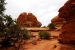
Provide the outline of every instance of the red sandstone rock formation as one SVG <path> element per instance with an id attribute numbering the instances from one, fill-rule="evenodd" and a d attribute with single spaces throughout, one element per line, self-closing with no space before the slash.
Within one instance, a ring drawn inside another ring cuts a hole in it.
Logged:
<path id="1" fill-rule="evenodd" d="M 28 13 L 28 14 L 24 12 L 25 13 L 21 13 L 17 19 L 17 22 L 20 27 L 40 27 L 41 25 L 41 24 L 37 19 L 32 13 Z"/>
<path id="2" fill-rule="evenodd" d="M 68 0 L 64 6 L 59 9 L 59 16 L 60 18 L 64 18 L 66 22 L 62 27 L 62 31 L 61 29 L 62 33 L 61 35 L 60 33 L 59 40 L 60 41 L 64 43 L 75 43 L 75 0 Z"/>
<path id="3" fill-rule="evenodd" d="M 73 21 L 69 21 L 65 24 L 63 25 L 62 30 L 62 34 L 60 34 L 60 39 L 61 37 L 60 41 L 64 43 L 75 43 L 75 20 Z"/>
<path id="4" fill-rule="evenodd" d="M 65 19 L 66 21 L 71 20 L 75 18 L 75 3 L 74 5 L 75 1 L 75 0 L 69 0 L 64 6 L 59 9 L 59 15 L 60 17 Z"/>
<path id="5" fill-rule="evenodd" d="M 62 26 L 65 22 L 65 20 L 64 19 L 59 17 L 60 16 L 58 16 L 54 17 L 51 21 L 54 25 L 58 26 Z"/>

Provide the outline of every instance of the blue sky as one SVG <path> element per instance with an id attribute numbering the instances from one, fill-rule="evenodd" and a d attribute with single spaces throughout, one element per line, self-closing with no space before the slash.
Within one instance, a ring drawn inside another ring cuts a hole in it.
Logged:
<path id="1" fill-rule="evenodd" d="M 58 15 L 58 11 L 60 7 L 62 7 L 67 0 L 6 0 L 7 4 L 6 6 L 6 10 L 5 13 L 12 16 L 13 19 L 16 19 L 19 15 L 19 14 L 23 12 L 28 12 L 26 13 L 30 12 L 33 13 L 42 24 L 44 27 L 44 25 L 47 26 L 51 21 L 50 20 L 56 16 Z"/>

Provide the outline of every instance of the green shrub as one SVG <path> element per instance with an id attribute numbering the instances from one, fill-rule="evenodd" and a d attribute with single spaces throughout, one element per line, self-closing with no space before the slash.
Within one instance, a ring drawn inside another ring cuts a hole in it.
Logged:
<path id="1" fill-rule="evenodd" d="M 46 31 L 40 31 L 39 34 L 40 39 L 50 39 L 51 35 L 52 34 L 50 34 Z"/>
<path id="2" fill-rule="evenodd" d="M 4 10 L 5 10 L 5 5 L 6 3 L 5 3 L 5 0 L 0 0 L 0 48 L 8 48 L 8 47 L 15 46 L 15 45 L 17 42 L 20 42 L 19 44 L 21 44 L 21 42 L 23 42 L 24 38 L 29 39 L 29 38 L 27 34 L 24 34 L 28 32 L 21 30 L 21 28 L 18 26 L 18 24 L 16 23 L 16 21 L 13 20 L 10 15 L 7 15 L 4 13 Z M 20 47 L 17 47 L 20 48 Z M 21 45 L 20 46 L 21 46 Z M 4 49 L 3 50 L 4 50 Z M 6 50 L 6 49 L 5 49 Z M 16 50 L 16 49 L 15 50 Z M 19 50 L 19 49 L 18 50 Z"/>
<path id="3" fill-rule="evenodd" d="M 45 26 L 41 27 L 44 28 L 48 28 Z"/>
<path id="4" fill-rule="evenodd" d="M 56 28 L 54 24 L 52 23 L 47 26 L 48 27 L 50 28 L 48 29 L 55 29 Z"/>
<path id="5" fill-rule="evenodd" d="M 27 40 L 30 39 L 30 35 L 29 31 L 25 29 L 24 31 L 23 29 L 23 39 Z"/>

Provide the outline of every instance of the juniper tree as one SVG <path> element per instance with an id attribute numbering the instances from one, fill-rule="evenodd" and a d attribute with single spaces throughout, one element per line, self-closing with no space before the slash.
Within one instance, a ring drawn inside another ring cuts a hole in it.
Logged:
<path id="1" fill-rule="evenodd" d="M 6 5 L 5 0 L 0 0 L 0 47 L 6 47 L 4 48 L 9 47 L 10 47 L 10 46 L 15 44 L 18 40 L 21 40 L 21 43 L 23 39 L 25 39 L 24 35 L 27 33 L 25 31 L 21 30 L 19 26 L 17 24 L 11 17 L 10 15 L 6 15 L 4 14 L 5 8 L 5 3 Z M 25 33 L 25 34 L 24 34 L 24 33 Z"/>

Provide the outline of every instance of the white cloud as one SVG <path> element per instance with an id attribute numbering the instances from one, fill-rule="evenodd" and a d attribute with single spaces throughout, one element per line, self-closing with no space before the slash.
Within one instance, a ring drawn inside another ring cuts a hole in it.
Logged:
<path id="1" fill-rule="evenodd" d="M 65 4 L 64 3 L 68 0 L 7 0 L 5 1 L 9 4 L 6 5 L 6 10 L 7 8 L 6 13 L 7 14 L 9 14 L 13 16 L 11 17 L 15 19 L 16 18 L 17 18 L 20 13 L 25 12 L 32 12 L 35 16 L 36 14 L 37 19 L 41 22 L 42 22 L 43 25 L 46 25 L 51 22 L 49 21 L 54 17 L 58 15 L 58 11 L 61 6 Z"/>

